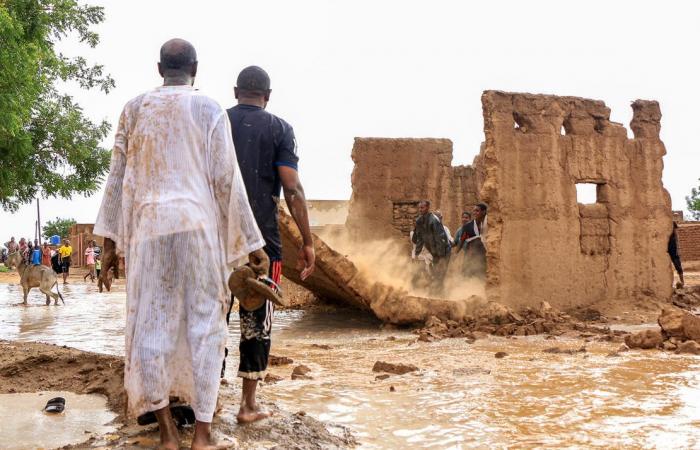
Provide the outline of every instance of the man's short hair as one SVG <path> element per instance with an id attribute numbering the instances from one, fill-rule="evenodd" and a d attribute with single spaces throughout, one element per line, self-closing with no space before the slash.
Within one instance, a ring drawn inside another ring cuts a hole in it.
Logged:
<path id="1" fill-rule="evenodd" d="M 484 203 L 479 203 L 475 206 L 477 207 L 482 211 L 485 213 L 487 212 L 487 205 Z"/>
<path id="2" fill-rule="evenodd" d="M 236 83 L 236 87 L 240 90 L 245 91 L 245 93 L 260 96 L 265 95 L 270 89 L 270 78 L 266 71 L 257 66 L 250 66 L 243 69 L 239 74 Z"/>
<path id="3" fill-rule="evenodd" d="M 429 208 L 431 205 L 431 204 L 430 200 L 425 199 L 420 201 L 419 202 L 419 207 L 422 204 L 424 204 L 428 206 Z"/>
<path id="4" fill-rule="evenodd" d="M 471 212 L 467 211 L 463 211 L 462 214 L 462 216 L 466 216 L 465 215 L 471 218 L 472 215 Z"/>
<path id="5" fill-rule="evenodd" d="M 197 56 L 196 51 L 190 42 L 180 39 L 172 39 L 165 43 L 160 50 L 160 63 L 163 71 L 171 72 L 188 71 L 197 61 Z"/>

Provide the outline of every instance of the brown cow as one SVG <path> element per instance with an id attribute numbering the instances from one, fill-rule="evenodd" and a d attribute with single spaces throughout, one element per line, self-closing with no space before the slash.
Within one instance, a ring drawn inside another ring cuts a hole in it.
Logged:
<path id="1" fill-rule="evenodd" d="M 54 298 L 54 304 L 58 305 L 59 297 L 64 304 L 66 304 L 61 294 L 58 290 L 58 286 L 56 274 L 51 268 L 41 265 L 27 265 L 18 251 L 8 255 L 8 267 L 15 267 L 20 275 L 21 279 L 20 283 L 23 289 L 23 304 L 26 305 L 28 294 L 31 288 L 38 287 L 46 296 L 46 305 L 50 305 L 50 299 Z M 56 285 L 57 293 L 50 291 Z"/>

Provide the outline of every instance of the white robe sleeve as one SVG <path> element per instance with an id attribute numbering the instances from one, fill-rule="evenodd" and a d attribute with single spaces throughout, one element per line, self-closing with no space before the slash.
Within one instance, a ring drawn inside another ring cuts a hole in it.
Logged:
<path id="1" fill-rule="evenodd" d="M 228 264 L 235 264 L 250 252 L 264 247 L 265 243 L 252 212 L 238 164 L 229 121 L 226 113 L 223 111 L 216 123 L 209 141 L 209 167 L 217 209 L 217 221 L 220 235 L 222 239 Z"/>
<path id="2" fill-rule="evenodd" d="M 116 132 L 109 173 L 102 202 L 94 228 L 94 234 L 108 238 L 115 242 L 118 256 L 123 256 L 125 249 L 124 229 L 123 225 L 122 198 L 123 182 L 126 166 L 127 134 L 128 136 L 127 125 L 126 109 L 123 109 Z"/>

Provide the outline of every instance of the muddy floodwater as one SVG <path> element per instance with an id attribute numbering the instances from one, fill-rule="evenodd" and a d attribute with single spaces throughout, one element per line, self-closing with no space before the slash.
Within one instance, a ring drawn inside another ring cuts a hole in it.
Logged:
<path id="1" fill-rule="evenodd" d="M 700 448 L 700 358 L 653 351 L 634 351 L 608 357 L 620 344 L 586 342 L 582 339 L 547 339 L 543 336 L 512 339 L 491 337 L 469 344 L 463 339 L 448 339 L 437 342 L 416 342 L 416 336 L 408 331 L 380 330 L 380 324 L 357 313 L 345 311 L 318 312 L 286 311 L 276 312 L 272 354 L 293 358 L 295 364 L 271 367 L 271 373 L 284 378 L 280 382 L 261 386 L 267 398 L 290 411 L 302 410 L 319 419 L 346 425 L 356 433 L 363 448 Z M 99 295 L 93 285 L 70 284 L 63 289 L 66 306 L 44 306 L 44 298 L 34 291 L 30 296 L 30 307 L 15 306 L 21 299 L 17 285 L 0 284 L 0 339 L 49 342 L 97 352 L 123 354 L 124 290 Z M 377 381 L 372 367 L 377 360 L 417 365 L 418 371 Z M 291 370 L 297 363 L 311 367 L 312 380 L 290 380 Z M 553 354 L 542 352 L 546 348 L 579 349 L 584 344 L 587 351 L 573 354 Z M 231 322 L 229 347 L 235 348 L 238 340 L 237 320 Z M 227 379 L 235 380 L 236 351 L 228 366 Z M 493 357 L 499 350 L 508 353 L 503 359 Z"/>

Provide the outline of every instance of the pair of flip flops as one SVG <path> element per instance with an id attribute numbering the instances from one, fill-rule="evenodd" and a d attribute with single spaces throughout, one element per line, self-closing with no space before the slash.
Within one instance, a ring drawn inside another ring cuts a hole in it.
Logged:
<path id="1" fill-rule="evenodd" d="M 65 399 L 61 397 L 57 397 L 49 400 L 45 406 L 44 411 L 48 413 L 60 413 L 64 411 L 65 407 Z"/>
<path id="2" fill-rule="evenodd" d="M 195 423 L 195 415 L 193 409 L 187 405 L 170 406 L 170 412 L 178 427 L 181 427 L 185 425 L 191 425 Z M 142 426 L 152 424 L 158 422 L 154 412 L 148 412 L 137 417 L 137 423 Z"/>
<path id="3" fill-rule="evenodd" d="M 256 276 L 255 272 L 247 264 L 234 270 L 229 279 L 228 284 L 232 293 L 246 310 L 253 311 L 261 307 L 267 299 L 280 306 L 287 307 L 288 303 L 283 297 L 281 289 L 272 279 L 266 276 Z"/>

